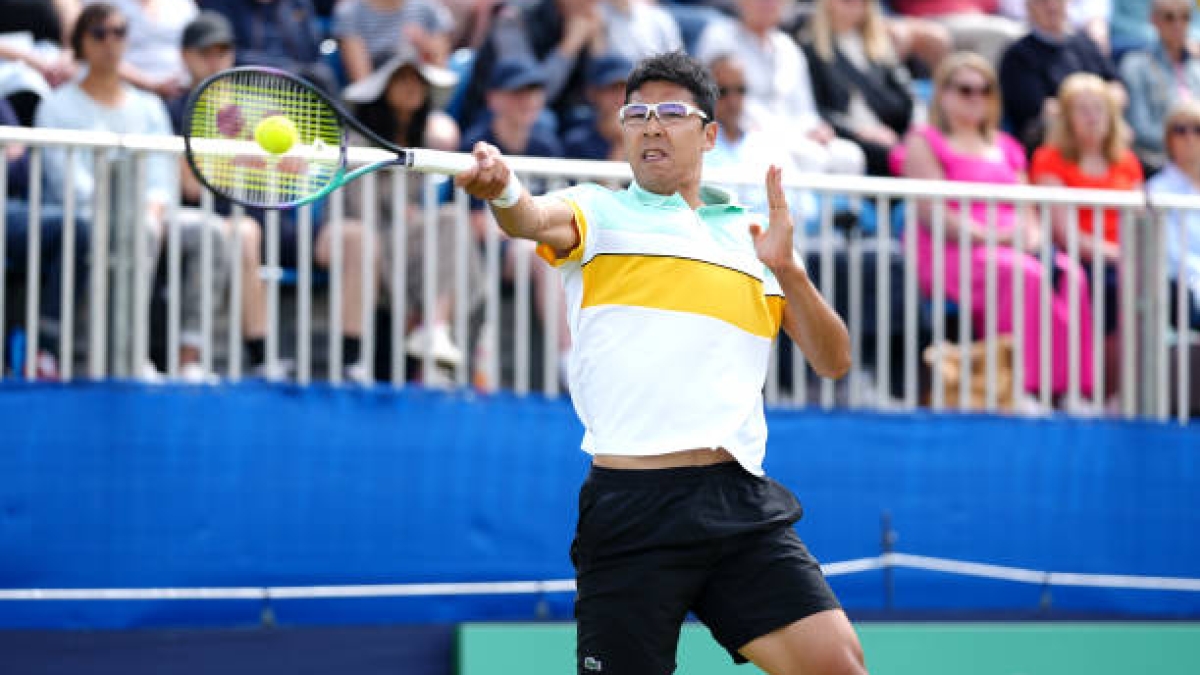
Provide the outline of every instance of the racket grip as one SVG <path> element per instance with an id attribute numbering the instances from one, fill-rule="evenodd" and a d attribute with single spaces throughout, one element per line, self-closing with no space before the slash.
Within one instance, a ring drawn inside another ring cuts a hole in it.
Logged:
<path id="1" fill-rule="evenodd" d="M 475 161 L 474 157 L 467 153 L 462 153 L 423 149 L 408 149 L 406 166 L 412 170 L 424 173 L 432 173 L 448 175 L 454 175 L 474 165 Z"/>

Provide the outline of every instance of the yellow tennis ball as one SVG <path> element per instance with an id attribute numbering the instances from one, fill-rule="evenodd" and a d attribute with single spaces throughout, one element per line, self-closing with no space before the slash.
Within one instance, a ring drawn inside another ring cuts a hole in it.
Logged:
<path id="1" fill-rule="evenodd" d="M 265 150 L 273 154 L 284 154 L 297 142 L 298 134 L 295 124 L 288 118 L 282 115 L 272 115 L 262 119 L 255 127 L 254 136 L 258 144 Z"/>

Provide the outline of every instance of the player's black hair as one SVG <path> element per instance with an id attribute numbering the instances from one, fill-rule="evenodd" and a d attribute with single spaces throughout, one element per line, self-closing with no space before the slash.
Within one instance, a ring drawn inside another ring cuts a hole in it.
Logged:
<path id="1" fill-rule="evenodd" d="M 696 104 L 707 116 L 705 123 L 712 122 L 715 118 L 715 104 L 718 94 L 716 85 L 711 73 L 704 64 L 682 51 L 672 51 L 651 56 L 637 63 L 629 76 L 626 86 L 626 102 L 628 102 L 632 93 L 636 91 L 645 83 L 655 81 L 667 82 L 681 86 L 690 91 Z"/>

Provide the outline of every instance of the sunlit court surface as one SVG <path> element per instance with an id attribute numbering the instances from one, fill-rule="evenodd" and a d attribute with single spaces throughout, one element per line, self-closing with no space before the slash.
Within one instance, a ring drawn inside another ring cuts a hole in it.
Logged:
<path id="1" fill-rule="evenodd" d="M 339 31 L 388 2 L 342 0 L 311 47 L 320 68 L 228 69 L 234 61 L 179 86 L 149 81 L 174 96 L 160 128 L 132 128 L 133 112 L 65 128 L 0 123 L 0 329 L 0 675 L 643 675 L 576 648 L 577 563 L 593 553 L 572 545 L 594 471 L 584 428 L 601 417 L 586 387 L 613 379 L 574 339 L 584 326 L 634 383 L 602 401 L 657 437 L 692 438 L 636 408 L 717 402 L 766 419 L 765 475 L 798 497 L 804 515 L 793 525 L 852 624 L 873 675 L 1200 675 L 1200 283 L 1180 270 L 1179 252 L 1199 249 L 1200 197 L 1190 194 L 862 175 L 790 166 L 777 175 L 751 162 L 704 166 L 703 206 L 634 186 L 630 162 L 503 151 L 514 178 L 492 194 L 468 193 L 450 175 L 478 168 L 452 118 L 473 97 L 494 116 L 528 117 L 529 146 L 567 136 L 521 106 L 557 82 L 541 70 L 509 70 L 511 53 L 480 45 L 452 52 L 439 36 L 459 16 L 435 2 L 398 2 L 429 23 L 406 49 L 380 56 Z M 795 226 L 780 248 L 845 325 L 850 367 L 834 379 L 790 340 L 785 285 L 762 257 L 712 254 L 719 242 L 758 243 L 742 224 L 742 205 Z M 532 203 L 522 191 L 559 194 L 580 246 L 561 251 L 501 233 L 496 213 Z M 692 605 L 679 636 L 673 673 L 700 675 L 764 672 L 736 661 Z M 620 113 L 621 132 L 671 135 L 709 118 L 697 103 L 640 100 Z M 54 85 L 87 89 L 129 32 L 110 17 L 79 36 L 89 69 Z M 592 121 L 629 59 L 595 53 L 587 96 L 558 121 Z M 689 47 L 720 10 L 701 3 L 632 3 L 676 20 Z M 378 123 L 379 106 L 401 106 L 409 86 L 422 92 L 423 135 Z M 939 95 L 984 101 L 991 82 L 933 82 L 930 68 L 918 79 L 925 113 Z M 664 319 L 687 329 L 688 360 L 645 338 L 642 324 Z M 233 28 L 205 13 L 183 42 L 203 51 L 233 39 Z M 766 486 L 727 448 L 681 446 L 690 458 L 725 451 L 719 467 Z M 765 377 L 747 386 L 731 343 L 760 355 Z M 703 236 L 672 252 L 673 207 Z M 754 86 L 720 80 L 715 115 Z M 585 194 L 620 195 L 602 220 L 583 208 Z M 825 0 L 795 4 L 798 27 L 819 7 L 880 3 Z M 1178 122 L 1173 142 L 1200 143 L 1200 108 L 1195 122 Z M 669 166 L 678 147 L 662 140 L 639 156 Z M 708 532 L 732 558 L 752 537 Z M 601 535 L 627 536 L 629 522 L 602 522 Z M 620 616 L 633 640 L 650 617 Z M 278 0 L 302 20 L 313 2 Z M 646 404 L 659 381 L 684 383 Z M 756 74 L 725 62 L 721 77 Z M 511 7 L 488 15 L 505 28 Z M 659 451 L 611 456 L 643 461 Z M 602 273 L 622 282 L 596 290 Z M 668 579 L 638 580 L 656 592 Z"/>

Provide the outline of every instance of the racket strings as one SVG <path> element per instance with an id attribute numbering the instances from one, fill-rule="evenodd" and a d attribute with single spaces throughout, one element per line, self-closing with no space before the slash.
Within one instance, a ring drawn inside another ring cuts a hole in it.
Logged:
<path id="1" fill-rule="evenodd" d="M 342 125 L 337 113 L 310 87 L 285 75 L 265 71 L 231 71 L 207 84 L 194 102 L 189 127 L 193 163 L 201 178 L 215 191 L 238 201 L 269 207 L 279 207 L 300 203 L 322 193 L 339 175 L 342 165 Z M 261 120 L 276 115 L 287 117 L 296 128 L 297 136 L 293 146 L 284 153 L 273 154 L 260 147 L 254 139 L 254 130 Z"/>

